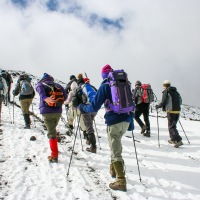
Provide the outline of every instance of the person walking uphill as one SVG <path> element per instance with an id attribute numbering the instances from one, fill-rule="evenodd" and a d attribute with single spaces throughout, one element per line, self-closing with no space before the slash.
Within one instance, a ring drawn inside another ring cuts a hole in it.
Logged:
<path id="1" fill-rule="evenodd" d="M 21 107 L 22 113 L 24 117 L 25 125 L 24 129 L 30 129 L 30 123 L 31 125 L 29 109 L 35 95 L 35 93 L 34 89 L 31 84 L 31 78 L 26 74 L 21 74 L 19 78 L 18 79 L 17 83 L 14 90 L 13 91 L 13 95 L 16 96 L 19 94 L 20 105 Z"/>
<path id="2" fill-rule="evenodd" d="M 85 83 L 82 73 L 81 75 L 80 73 L 77 77 L 78 88 L 76 90 L 72 98 L 72 102 L 73 106 L 77 107 L 80 103 L 89 104 L 94 98 L 96 94 L 97 89 L 88 82 L 90 82 L 88 78 Z M 90 113 L 81 112 L 81 116 L 85 125 L 86 130 L 85 134 L 83 131 L 84 137 L 86 140 L 86 144 L 91 145 L 90 147 L 86 148 L 86 151 L 93 153 L 96 153 L 97 151 L 96 142 L 96 138 L 94 133 L 93 122 L 95 117 L 97 113 L 95 112 L 88 112 Z"/>
<path id="3" fill-rule="evenodd" d="M 0 75 L 0 124 L 1 122 L 1 113 L 2 103 L 4 99 L 7 94 L 8 90 L 8 87 L 5 79 Z"/>
<path id="4" fill-rule="evenodd" d="M 58 144 L 57 133 L 56 128 L 61 117 L 62 111 L 62 105 L 64 101 L 67 97 L 67 95 L 63 87 L 59 84 L 54 82 L 54 78 L 46 73 L 45 72 L 41 80 L 37 83 L 36 87 L 36 91 L 37 91 L 40 97 L 40 104 L 39 106 L 40 110 L 40 114 L 42 114 L 44 121 L 46 127 L 48 132 L 47 137 L 49 138 L 49 142 L 51 151 L 51 155 L 49 156 L 48 157 L 49 162 L 53 163 L 57 163 L 58 161 Z"/>
<path id="5" fill-rule="evenodd" d="M 182 99 L 176 88 L 171 86 L 171 84 L 169 80 L 165 80 L 163 83 L 163 88 L 164 90 L 162 96 L 162 100 L 160 104 L 158 105 L 156 105 L 156 109 L 161 108 L 165 111 L 167 112 L 168 126 L 169 134 L 170 138 L 171 139 L 167 141 L 171 144 L 175 144 L 174 147 L 177 148 L 182 145 L 183 145 L 181 136 L 180 136 L 178 131 L 176 127 L 177 123 L 179 119 L 181 109 Z"/>
<path id="6" fill-rule="evenodd" d="M 150 125 L 149 116 L 150 102 L 146 103 L 142 101 L 142 94 L 141 89 L 142 83 L 140 81 L 136 81 L 135 86 L 134 94 L 133 94 L 135 101 L 136 106 L 135 109 L 135 119 L 141 128 L 141 134 L 143 134 L 143 136 L 150 137 Z M 143 122 L 140 118 L 141 115 L 143 115 L 144 123 Z"/>
<path id="7" fill-rule="evenodd" d="M 110 65 L 107 65 L 102 68 L 102 78 L 104 79 L 99 89 L 98 90 L 94 99 L 89 105 L 81 104 L 79 106 L 80 111 L 83 112 L 97 112 L 101 107 L 103 103 L 107 111 L 106 112 L 104 118 L 105 118 L 105 122 L 107 125 L 107 132 L 109 147 L 110 145 L 111 156 L 110 173 L 112 177 L 116 177 L 116 181 L 114 183 L 110 183 L 109 186 L 111 189 L 116 190 L 126 191 L 127 190 L 126 185 L 126 181 L 124 167 L 124 161 L 122 157 L 122 145 L 121 141 L 122 137 L 129 127 L 131 120 L 133 123 L 133 114 L 132 112 L 126 113 L 119 113 L 113 112 L 115 111 L 110 108 L 114 108 L 113 100 L 112 99 L 111 86 L 108 82 L 108 78 L 107 78 L 109 75 L 113 70 Z"/>

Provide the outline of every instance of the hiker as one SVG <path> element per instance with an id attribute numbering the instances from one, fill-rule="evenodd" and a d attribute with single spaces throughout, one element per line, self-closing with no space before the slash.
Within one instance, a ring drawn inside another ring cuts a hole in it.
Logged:
<path id="1" fill-rule="evenodd" d="M 150 137 L 151 132 L 150 131 L 150 123 L 149 116 L 150 102 L 146 103 L 142 101 L 142 95 L 141 88 L 142 84 L 141 81 L 136 81 L 135 86 L 134 92 L 133 94 L 135 102 L 136 107 L 135 108 L 135 119 L 137 123 L 138 123 L 141 128 L 141 134 L 143 134 L 143 136 Z M 140 119 L 141 115 L 143 115 L 144 122 Z"/>
<path id="2" fill-rule="evenodd" d="M 25 123 L 25 125 L 24 129 L 30 129 L 31 120 L 30 119 L 30 114 L 29 109 L 35 95 L 35 93 L 34 89 L 31 84 L 31 78 L 26 74 L 21 74 L 18 79 L 15 88 L 12 93 L 13 93 L 14 97 L 15 96 L 19 95 L 19 99 L 21 108 Z"/>
<path id="3" fill-rule="evenodd" d="M 179 121 L 180 113 L 181 109 L 182 99 L 176 88 L 176 87 L 171 86 L 171 84 L 169 80 L 165 80 L 163 83 L 163 89 L 164 89 L 162 93 L 162 100 L 160 104 L 156 105 L 156 109 L 161 108 L 167 113 L 168 125 L 169 134 L 170 138 L 171 139 L 167 141 L 171 144 L 174 144 L 174 147 L 177 148 L 183 144 L 181 136 L 180 136 L 176 126 L 177 126 L 177 122 Z"/>
<path id="4" fill-rule="evenodd" d="M 78 88 L 76 90 L 73 97 L 72 98 L 73 105 L 79 106 L 78 105 L 81 103 L 90 104 L 89 99 L 89 97 L 86 90 L 89 88 L 90 92 L 90 94 L 95 95 L 96 95 L 96 88 L 90 84 L 88 80 L 85 79 L 87 83 L 84 82 L 84 79 L 82 74 L 79 74 L 77 77 Z M 96 112 L 84 113 L 85 112 L 81 113 L 81 118 L 82 116 L 86 129 L 86 133 L 84 136 L 85 139 L 86 137 L 86 143 L 87 145 L 91 145 L 90 147 L 86 148 L 86 151 L 93 153 L 95 153 L 97 152 L 96 139 L 94 132 L 93 122 L 95 117 L 97 113 Z M 87 87 L 88 85 L 89 87 Z"/>
<path id="5" fill-rule="evenodd" d="M 51 151 L 51 155 L 47 157 L 50 163 L 57 163 L 58 161 L 58 143 L 57 132 L 56 128 L 61 117 L 62 111 L 62 105 L 67 96 L 67 95 L 63 87 L 59 84 L 54 82 L 54 78 L 45 72 L 41 80 L 37 83 L 36 87 L 36 91 L 37 91 L 40 97 L 40 104 L 39 106 L 40 110 L 40 114 L 42 114 L 44 121 L 44 123 L 48 131 L 47 136 L 48 137 Z M 56 96 L 55 91 L 58 91 L 60 100 L 57 103 L 57 99 L 56 98 L 53 102 L 52 99 L 51 94 Z"/>
<path id="6" fill-rule="evenodd" d="M 124 161 L 122 157 L 122 145 L 121 141 L 122 137 L 129 127 L 131 120 L 133 123 L 133 114 L 132 112 L 128 113 L 117 113 L 110 109 L 110 106 L 113 101 L 112 98 L 111 87 L 108 83 L 108 81 L 107 77 L 108 77 L 110 73 L 109 72 L 113 71 L 113 70 L 110 65 L 107 65 L 102 68 L 102 75 L 103 81 L 99 89 L 98 90 L 94 99 L 89 105 L 81 104 L 79 106 L 80 111 L 83 113 L 92 112 L 97 112 L 101 107 L 103 103 L 106 109 L 106 112 L 104 116 L 105 120 L 105 122 L 107 125 L 107 131 L 108 141 L 111 153 L 110 173 L 112 177 L 116 177 L 116 181 L 114 183 L 110 183 L 109 186 L 111 189 L 116 190 L 126 191 L 126 181 L 124 167 Z"/>
<path id="7" fill-rule="evenodd" d="M 70 80 L 67 85 L 65 89 L 65 90 L 67 94 L 68 95 L 71 90 L 71 84 L 75 82 L 77 83 L 77 79 L 76 79 L 75 75 L 71 75 L 70 78 Z"/>
<path id="8" fill-rule="evenodd" d="M 10 102 L 10 95 L 11 85 L 13 82 L 12 76 L 10 75 L 8 71 L 4 70 L 2 70 L 1 73 L 4 78 L 6 81 L 8 87 L 8 91 L 7 96 L 5 99 L 5 102 L 8 102 L 6 101 Z"/>
<path id="9" fill-rule="evenodd" d="M 8 87 L 5 79 L 0 75 L 0 123 L 1 121 L 1 113 L 2 103 L 4 99 L 7 94 L 8 90 Z"/>
<path id="10" fill-rule="evenodd" d="M 69 93 L 68 94 L 67 99 L 64 103 L 64 105 L 68 107 L 67 117 L 68 123 L 68 131 L 65 133 L 69 136 L 71 136 L 73 132 L 74 126 L 74 124 L 73 126 L 75 120 L 77 116 L 80 116 L 80 111 L 76 108 L 78 107 L 73 107 L 72 102 L 72 98 L 78 86 L 76 82 L 77 81 L 73 81 L 71 84 Z M 83 120 L 82 116 L 81 115 L 80 122 L 80 127 L 83 132 L 84 138 L 86 138 L 86 128 L 84 123 Z"/>

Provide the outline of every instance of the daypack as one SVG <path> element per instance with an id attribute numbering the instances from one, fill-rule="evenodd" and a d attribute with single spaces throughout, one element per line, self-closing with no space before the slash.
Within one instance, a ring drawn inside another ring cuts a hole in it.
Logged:
<path id="1" fill-rule="evenodd" d="M 21 89 L 20 90 L 20 94 L 23 95 L 29 95 L 33 94 L 33 90 L 34 90 L 30 82 L 26 80 L 22 80 L 20 83 Z"/>
<path id="2" fill-rule="evenodd" d="M 128 80 L 127 73 L 122 70 L 114 70 L 108 74 L 108 84 L 110 85 L 111 89 L 112 101 L 113 103 L 110 102 L 109 105 L 109 109 L 106 110 L 111 110 L 115 112 L 116 113 L 128 113 L 134 110 L 134 105 L 133 96 L 131 90 L 131 84 Z"/>
<path id="3" fill-rule="evenodd" d="M 2 77 L 0 77 L 0 90 L 4 90 L 4 85 L 3 84 Z"/>
<path id="4" fill-rule="evenodd" d="M 88 83 L 85 84 L 81 86 L 82 90 L 82 97 L 83 103 L 91 103 L 94 98 L 96 94 L 96 91 L 92 85 Z"/>
<path id="5" fill-rule="evenodd" d="M 62 105 L 64 102 L 64 95 L 61 89 L 62 88 L 57 87 L 55 83 L 51 84 L 51 85 L 44 82 L 41 83 L 47 86 L 47 89 L 45 90 L 47 97 L 44 101 L 47 106 L 54 107 L 62 107 Z"/>
<path id="6" fill-rule="evenodd" d="M 154 94 L 150 84 L 143 84 L 141 85 L 142 91 L 142 102 L 147 103 L 152 103 L 154 100 Z"/>

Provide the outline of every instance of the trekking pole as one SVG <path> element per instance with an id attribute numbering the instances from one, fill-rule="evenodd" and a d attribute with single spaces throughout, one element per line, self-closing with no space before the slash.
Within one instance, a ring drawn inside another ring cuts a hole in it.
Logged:
<path id="1" fill-rule="evenodd" d="M 135 152 L 137 163 L 138 170 L 139 176 L 139 177 L 140 183 L 142 179 L 141 178 L 140 172 L 138 159 L 137 154 L 136 146 L 134 136 L 133 131 L 132 129 L 132 134 L 134 146 Z"/>
<path id="2" fill-rule="evenodd" d="M 14 123 L 14 107 L 15 101 L 14 100 L 15 96 L 13 94 L 13 125 Z"/>
<path id="3" fill-rule="evenodd" d="M 79 120 L 77 127 L 77 129 L 75 135 L 74 143 L 72 149 L 72 151 L 69 164 L 67 174 L 67 178 L 69 174 L 70 164 L 71 166 L 72 157 L 74 150 L 74 148 L 76 140 L 77 134 L 79 127 L 80 122 L 80 116 L 78 122 Z"/>
<path id="4" fill-rule="evenodd" d="M 100 149 L 101 151 L 101 147 L 99 138 L 97 128 L 96 123 L 94 118 L 94 123 L 96 131 L 99 144 Z"/>
<path id="5" fill-rule="evenodd" d="M 189 140 L 186 134 L 180 121 L 179 119 L 179 122 L 186 137 L 189 144 L 190 144 Z"/>
<path id="6" fill-rule="evenodd" d="M 12 125 L 12 121 L 10 109 L 10 102 L 8 101 L 8 104 L 7 102 L 9 112 L 10 120 L 10 121 Z M 8 95 L 7 98 L 8 99 Z"/>
<path id="7" fill-rule="evenodd" d="M 160 145 L 159 132 L 159 127 L 158 114 L 158 110 L 156 110 L 157 114 L 157 122 L 158 134 L 158 145 L 160 149 Z"/>
<path id="8" fill-rule="evenodd" d="M 32 105 L 32 112 L 34 124 L 35 129 L 36 127 L 36 126 L 34 114 L 33 103 Z"/>
<path id="9" fill-rule="evenodd" d="M 82 139 L 80 130 L 81 128 L 79 125 L 79 129 L 80 139 L 81 141 L 82 151 L 84 151 L 83 148 Z"/>

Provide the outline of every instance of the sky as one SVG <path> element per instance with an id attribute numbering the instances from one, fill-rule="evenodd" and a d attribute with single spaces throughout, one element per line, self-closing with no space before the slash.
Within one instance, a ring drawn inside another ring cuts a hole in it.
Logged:
<path id="1" fill-rule="evenodd" d="M 164 80 L 170 80 L 172 85 L 176 87 L 180 93 L 183 99 L 183 103 L 188 105 L 199 106 L 199 102 L 200 94 L 193 89 L 200 84 L 199 73 L 200 56 L 199 58 L 200 46 L 200 0 L 194 0 L 191 1 L 187 0 L 123 0 L 112 0 L 108 1 L 104 0 L 97 0 L 93 1 L 85 0 L 11 0 L 0 0 L 0 68 L 27 71 L 40 77 L 46 72 L 67 83 L 69 80 L 69 76 L 73 74 L 86 73 L 93 84 L 98 88 L 101 82 L 101 70 L 104 65 L 109 64 L 115 69 L 124 69 L 128 74 L 134 88 L 135 81 L 139 80 L 143 83 L 150 83 L 158 99 L 162 98 L 162 84 Z"/>
<path id="2" fill-rule="evenodd" d="M 0 199 L 11 200 L 95 200 L 99 199 L 104 200 L 169 200 L 200 200 L 200 190 L 199 186 L 200 180 L 200 137 L 199 133 L 200 125 L 199 121 L 193 120 L 200 120 L 200 109 L 184 106 L 180 121 L 183 128 L 178 124 L 177 127 L 182 138 L 184 145 L 177 149 L 168 143 L 169 135 L 167 127 L 167 123 L 166 114 L 159 111 L 158 124 L 155 109 L 150 113 L 151 131 L 151 137 L 147 138 L 140 134 L 140 129 L 135 122 L 135 129 L 133 132 L 135 140 L 135 147 L 133 142 L 132 133 L 127 131 L 123 137 L 122 141 L 123 147 L 123 156 L 126 168 L 127 192 L 114 191 L 109 188 L 109 183 L 116 179 L 111 178 L 109 173 L 110 157 L 110 152 L 107 140 L 106 130 L 106 126 L 103 119 L 104 113 L 104 109 L 100 109 L 95 119 L 96 128 L 95 134 L 98 134 L 97 145 L 97 154 L 90 153 L 85 150 L 87 146 L 82 136 L 82 133 L 77 132 L 77 138 L 75 142 L 74 152 L 72 156 L 72 150 L 75 138 L 74 134 L 70 137 L 65 135 L 66 131 L 64 123 L 60 121 L 57 128 L 62 138 L 61 142 L 58 146 L 59 150 L 59 163 L 49 163 L 47 158 L 50 154 L 50 150 L 47 137 L 47 131 L 44 130 L 41 122 L 31 116 L 32 125 L 30 130 L 24 129 L 24 121 L 21 113 L 21 109 L 15 106 L 13 112 L 13 105 L 5 106 L 3 103 L 1 116 L 2 121 L 0 129 Z M 38 110 L 39 100 L 38 93 L 37 92 L 30 110 L 34 112 L 38 119 L 43 119 Z M 36 136 L 36 141 L 30 141 L 31 136 Z M 62 116 L 67 120 L 66 113 L 64 109 Z M 69 166 L 71 154 L 73 160 Z M 15 100 L 18 105 L 19 103 L 17 96 Z M 77 122 L 75 125 L 75 134 L 77 129 Z M 136 148 L 138 164 L 136 158 L 135 149 Z M 37 82 L 34 78 L 32 82 Z"/>

